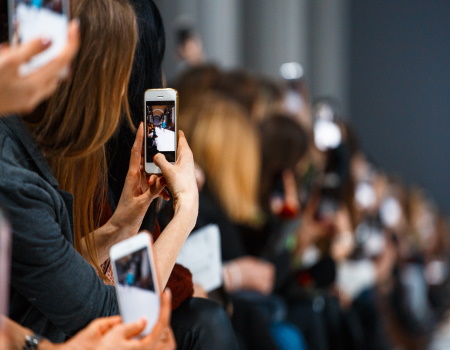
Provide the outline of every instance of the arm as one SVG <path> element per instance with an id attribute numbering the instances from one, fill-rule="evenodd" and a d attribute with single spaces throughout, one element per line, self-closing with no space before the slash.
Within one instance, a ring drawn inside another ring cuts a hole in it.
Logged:
<path id="1" fill-rule="evenodd" d="M 94 233 L 98 256 L 98 261 L 102 263 L 109 258 L 109 251 L 112 245 L 137 234 L 145 214 L 152 201 L 159 196 L 168 199 L 169 195 L 164 189 L 164 177 L 153 175 L 148 178 L 143 170 L 142 157 L 141 151 L 144 138 L 144 132 L 142 122 L 138 129 L 133 147 L 132 146 L 129 168 L 122 193 L 119 201 L 118 206 L 113 215 L 105 225 L 94 231 Z M 83 247 L 82 254 L 87 261 L 91 263 L 89 255 L 85 247 L 83 238 L 82 243 Z"/>
<path id="2" fill-rule="evenodd" d="M 192 153 L 187 143 L 184 133 L 180 130 L 179 135 L 177 155 L 179 156 L 175 165 L 168 163 L 163 154 L 157 154 L 154 159 L 155 163 L 161 170 L 163 174 L 172 195 L 174 204 L 174 217 L 164 230 L 154 245 L 155 260 L 158 268 L 159 284 L 162 289 L 165 287 L 178 255 L 186 239 L 194 227 L 198 213 L 198 189 L 196 183 L 194 163 Z"/>

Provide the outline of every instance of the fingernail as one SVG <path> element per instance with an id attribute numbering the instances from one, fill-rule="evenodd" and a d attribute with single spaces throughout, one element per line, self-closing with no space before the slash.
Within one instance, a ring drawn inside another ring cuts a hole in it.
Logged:
<path id="1" fill-rule="evenodd" d="M 172 293 L 170 288 L 168 286 L 165 290 L 166 294 L 170 297 L 171 297 Z"/>
<path id="2" fill-rule="evenodd" d="M 79 27 L 80 25 L 80 19 L 77 17 L 76 17 L 72 19 L 72 21 L 75 25 Z"/>
<path id="3" fill-rule="evenodd" d="M 41 38 L 41 44 L 45 47 L 51 46 L 50 45 L 51 43 L 51 39 L 46 37 L 42 37 L 44 38 Z"/>
<path id="4" fill-rule="evenodd" d="M 59 72 L 59 76 L 57 77 L 61 80 L 64 80 L 68 78 L 70 71 L 69 67 L 67 66 L 65 67 Z"/>

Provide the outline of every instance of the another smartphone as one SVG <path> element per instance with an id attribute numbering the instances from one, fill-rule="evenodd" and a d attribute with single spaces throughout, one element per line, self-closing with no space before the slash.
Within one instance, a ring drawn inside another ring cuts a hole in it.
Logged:
<path id="1" fill-rule="evenodd" d="M 1 209 L 0 210 L 0 315 L 8 315 L 9 287 L 10 260 L 11 256 L 11 233 L 10 226 L 8 222 Z"/>
<path id="2" fill-rule="evenodd" d="M 32 58 L 28 63 L 22 65 L 19 69 L 19 74 L 26 75 L 31 73 L 40 67 L 44 65 L 60 54 L 67 43 L 69 17 L 69 0 L 8 0 L 9 22 L 9 34 L 11 46 L 25 43 L 33 39 L 40 38 L 45 38 L 51 42 L 50 47 L 46 50 Z"/>
<path id="3" fill-rule="evenodd" d="M 177 134 L 178 92 L 173 89 L 150 89 L 145 92 L 144 103 L 144 119 L 145 141 L 144 155 L 145 161 L 145 171 L 150 174 L 160 174 L 161 170 L 156 166 L 153 160 L 154 156 L 158 153 L 164 154 L 168 162 L 175 164 L 177 157 L 176 153 L 177 147 Z"/>
<path id="4" fill-rule="evenodd" d="M 155 266 L 153 258 L 151 236 L 143 232 L 133 237 L 116 244 L 110 248 L 110 257 L 112 265 L 120 312 L 124 322 L 133 322 L 137 320 L 141 317 L 145 317 L 147 321 L 146 329 L 140 334 L 142 336 L 151 332 L 158 319 L 160 308 L 160 292 L 155 271 Z"/>

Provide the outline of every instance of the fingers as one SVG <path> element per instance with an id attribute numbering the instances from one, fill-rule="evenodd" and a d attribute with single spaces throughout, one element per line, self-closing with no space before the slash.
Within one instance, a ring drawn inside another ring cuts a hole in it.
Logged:
<path id="1" fill-rule="evenodd" d="M 137 131 L 135 141 L 132 147 L 131 152 L 130 158 L 129 171 L 138 171 L 140 170 L 141 160 L 141 153 L 144 136 L 143 123 L 141 122 Z"/>
<path id="2" fill-rule="evenodd" d="M 177 157 L 178 156 L 177 162 L 181 162 L 189 158 L 187 157 L 189 154 L 192 159 L 192 153 L 188 144 L 187 140 L 183 131 L 179 130 L 178 139 Z"/>
<path id="3" fill-rule="evenodd" d="M 164 326 L 168 326 L 170 324 L 171 310 L 171 303 L 172 297 L 171 290 L 168 288 L 162 293 L 161 298 L 161 299 L 160 321 L 166 325 Z"/>
<path id="4" fill-rule="evenodd" d="M 99 332 L 99 333 L 103 334 L 111 328 L 115 326 L 116 325 L 121 323 L 121 319 L 120 316 L 113 316 L 109 317 L 99 318 L 92 322 L 88 327 L 92 329 L 95 332 Z"/>
<path id="5" fill-rule="evenodd" d="M 70 22 L 68 30 L 68 40 L 66 46 L 63 51 L 61 55 L 65 60 L 68 65 L 70 62 L 74 57 L 78 50 L 80 43 L 80 35 L 79 28 L 80 24 L 78 19 L 75 19 Z"/>
<path id="6" fill-rule="evenodd" d="M 34 56 L 38 54 L 46 49 L 51 45 L 50 41 L 44 38 L 35 39 L 28 42 L 18 47 L 16 54 L 17 62 L 19 64 L 27 62 Z"/>
<path id="7" fill-rule="evenodd" d="M 155 155 L 153 159 L 155 164 L 160 168 L 163 174 L 169 172 L 170 172 L 171 168 L 172 165 L 168 162 L 163 154 L 159 153 Z"/>
<path id="8" fill-rule="evenodd" d="M 130 323 L 123 324 L 117 327 L 121 327 L 118 331 L 127 339 L 134 337 L 138 335 L 144 330 L 146 325 L 146 320 L 143 318 L 138 319 L 140 320 Z"/>
<path id="9" fill-rule="evenodd" d="M 163 190 L 163 192 L 162 190 L 159 196 L 163 198 L 165 201 L 169 201 L 171 197 L 170 196 L 169 192 L 167 190 Z"/>
<path id="10" fill-rule="evenodd" d="M 171 293 L 170 289 L 166 289 L 161 295 L 161 305 L 159 317 L 158 321 L 153 329 L 150 334 L 146 336 L 143 340 L 144 341 L 149 344 L 157 343 L 161 338 L 164 334 L 167 328 L 170 327 L 171 303 Z"/>
<path id="11" fill-rule="evenodd" d="M 149 197 L 154 198 L 158 196 L 162 197 L 163 199 L 167 200 L 171 199 L 169 194 L 165 189 L 167 182 L 163 176 L 151 175 L 148 180 L 147 182 L 149 186 L 147 193 Z"/>

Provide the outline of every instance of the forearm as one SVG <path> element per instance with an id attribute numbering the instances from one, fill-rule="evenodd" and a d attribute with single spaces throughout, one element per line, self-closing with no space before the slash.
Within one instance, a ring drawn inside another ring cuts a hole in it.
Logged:
<path id="1" fill-rule="evenodd" d="M 198 207 L 194 201 L 194 205 L 182 207 L 175 211 L 175 214 L 173 218 L 161 234 L 154 244 L 154 253 L 156 265 L 158 272 L 158 281 L 162 291 L 165 287 L 175 264 L 176 260 L 185 241 L 194 227 L 198 213 Z"/>
<path id="2" fill-rule="evenodd" d="M 25 344 L 25 337 L 33 334 L 33 331 L 31 329 L 25 328 L 15 322 L 4 316 L 0 316 L 0 322 L 1 326 L 0 335 L 0 348 L 3 349 L 18 350 L 22 350 Z M 53 344 L 46 340 L 42 340 L 39 344 L 39 349 L 46 350 L 58 348 Z"/>
<path id="3" fill-rule="evenodd" d="M 123 233 L 121 229 L 115 226 L 108 221 L 105 225 L 99 228 L 90 234 L 94 234 L 95 245 L 97 250 L 97 258 L 99 263 L 101 264 L 109 258 L 109 251 L 112 246 L 116 243 L 120 242 L 123 238 Z M 86 244 L 86 237 L 83 237 L 81 241 L 81 254 L 92 266 L 94 265 L 89 256 Z"/>

